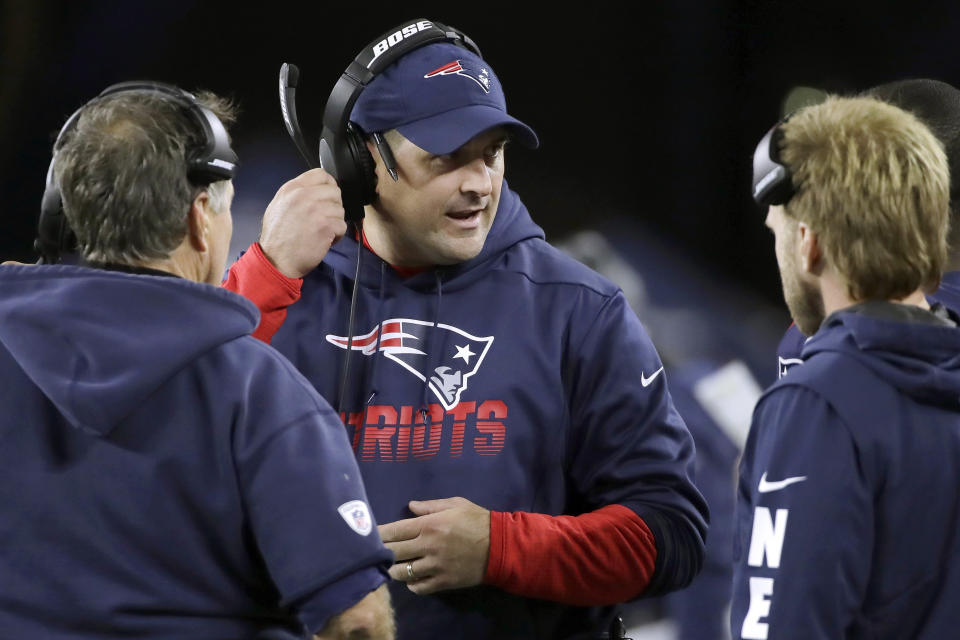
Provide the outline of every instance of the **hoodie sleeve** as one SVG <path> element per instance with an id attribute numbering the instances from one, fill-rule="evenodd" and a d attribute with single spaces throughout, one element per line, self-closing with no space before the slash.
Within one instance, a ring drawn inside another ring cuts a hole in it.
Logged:
<path id="1" fill-rule="evenodd" d="M 254 242 L 229 269 L 226 280 L 221 284 L 224 288 L 245 297 L 257 306 L 261 315 L 260 323 L 252 334 L 256 338 L 268 344 L 285 321 L 288 307 L 298 301 L 301 293 L 302 279 L 289 278 L 278 271 L 264 254 L 258 242 Z"/>
<path id="2" fill-rule="evenodd" d="M 347 609 L 388 579 L 387 571 L 394 556 L 381 542 L 352 450 L 341 422 L 331 408 L 288 363 L 271 350 L 264 356 L 273 360 L 274 367 L 259 367 L 247 386 L 256 392 L 256 402 L 250 402 L 238 418 L 234 433 L 234 458 L 239 485 L 253 536 L 268 571 L 281 594 L 281 604 L 293 608 L 309 631 L 319 631 L 332 616 Z"/>
<path id="3" fill-rule="evenodd" d="M 846 425 L 822 397 L 807 388 L 788 384 L 770 391 L 757 406 L 741 466 L 735 523 L 734 558 L 734 589 L 730 629 L 734 638 L 844 638 L 864 598 L 873 550 L 873 496 L 861 465 L 862 457 Z"/>
<path id="4" fill-rule="evenodd" d="M 577 516 L 551 516 L 546 514 L 523 512 L 491 512 L 490 531 L 490 549 L 484 582 L 517 595 L 578 606 L 602 606 L 628 601 L 638 596 L 648 584 L 655 564 L 655 552 L 653 536 L 643 520 L 629 509 L 620 505 L 608 505 L 597 510 Z"/>
<path id="5" fill-rule="evenodd" d="M 707 504 L 693 483 L 694 447 L 691 435 L 674 407 L 667 385 L 667 373 L 646 331 L 619 290 L 599 304 L 583 305 L 596 311 L 571 320 L 565 382 L 569 397 L 571 425 L 567 446 L 568 475 L 574 497 L 583 512 L 618 503 L 634 512 L 652 533 L 655 544 L 656 561 L 650 581 L 635 592 L 654 595 L 684 587 L 696 576 L 702 563 L 708 516 Z"/>

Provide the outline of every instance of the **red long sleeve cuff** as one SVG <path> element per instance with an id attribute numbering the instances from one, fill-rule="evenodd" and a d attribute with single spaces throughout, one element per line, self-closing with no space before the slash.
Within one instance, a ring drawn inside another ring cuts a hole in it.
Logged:
<path id="1" fill-rule="evenodd" d="M 245 297 L 257 306 L 261 314 L 260 324 L 251 335 L 268 344 L 285 320 L 288 307 L 299 300 L 301 293 L 302 279 L 290 278 L 278 271 L 262 251 L 260 244 L 256 242 L 230 267 L 227 279 L 222 283 L 223 287 Z"/>
<path id="2" fill-rule="evenodd" d="M 656 551 L 654 536 L 643 520 L 631 510 L 621 505 L 609 505 L 579 516 L 551 516 L 543 514 L 522 512 L 491 512 L 490 535 L 490 552 L 484 582 L 514 594 L 577 606 L 598 606 L 627 601 L 640 595 L 648 585 L 654 570 Z"/>

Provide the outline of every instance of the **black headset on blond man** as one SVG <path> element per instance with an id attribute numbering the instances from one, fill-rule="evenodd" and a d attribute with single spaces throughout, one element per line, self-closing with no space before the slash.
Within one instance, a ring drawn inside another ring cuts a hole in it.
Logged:
<path id="1" fill-rule="evenodd" d="M 294 98 L 300 72 L 295 65 L 284 63 L 280 72 L 280 94 L 281 108 L 287 129 L 304 159 L 311 168 L 320 166 L 334 177 L 340 188 L 347 222 L 357 223 L 364 217 L 364 206 L 374 201 L 377 181 L 374 162 L 365 144 L 365 134 L 350 122 L 350 114 L 359 96 L 374 77 L 395 61 L 416 48 L 439 42 L 448 42 L 468 50 L 482 58 L 481 52 L 475 42 L 460 30 L 438 22 L 420 18 L 407 21 L 384 33 L 364 47 L 343 73 L 335 85 L 324 107 L 323 126 L 319 146 L 319 166 L 315 156 L 308 151 L 297 120 Z M 389 173 L 397 180 L 395 162 L 389 147 L 379 132 L 371 132 L 375 143 Z"/>
<path id="2" fill-rule="evenodd" d="M 74 253 L 77 249 L 76 238 L 64 215 L 60 187 L 54 175 L 54 164 L 58 150 L 64 139 L 74 128 L 81 112 L 84 108 L 108 96 L 131 92 L 152 94 L 167 97 L 183 107 L 203 133 L 203 143 L 200 147 L 188 150 L 186 172 L 188 180 L 196 186 L 205 186 L 217 181 L 230 179 L 234 176 L 238 159 L 230 144 L 224 125 L 212 111 L 201 105 L 193 94 L 172 85 L 150 81 L 129 81 L 111 85 L 71 115 L 59 132 L 53 147 L 54 152 L 47 173 L 34 249 L 40 255 L 39 264 L 54 264 L 59 262 L 63 254 Z"/>
<path id="3" fill-rule="evenodd" d="M 782 125 L 793 115 L 789 114 L 771 127 L 755 148 L 753 163 L 753 174 L 752 195 L 757 204 L 765 208 L 769 206 L 784 205 L 795 195 L 796 191 L 789 168 L 784 164 L 780 156 L 780 143 L 783 137 Z"/>

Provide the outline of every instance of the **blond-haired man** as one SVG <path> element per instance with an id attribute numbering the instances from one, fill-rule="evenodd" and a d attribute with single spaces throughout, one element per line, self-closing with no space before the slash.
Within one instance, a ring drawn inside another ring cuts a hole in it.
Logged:
<path id="1" fill-rule="evenodd" d="M 755 155 L 754 198 L 768 209 L 766 223 L 773 232 L 785 299 L 799 328 L 812 336 L 805 348 L 805 362 L 767 390 L 757 406 L 741 466 L 736 524 L 734 594 L 731 628 L 737 638 L 949 638 L 960 622 L 960 566 L 950 560 L 960 555 L 960 491 L 956 482 L 960 469 L 960 335 L 956 315 L 923 297 L 937 286 L 947 258 L 949 171 L 941 144 L 918 119 L 897 107 L 869 98 L 831 98 L 818 106 L 808 107 L 775 126 L 761 142 Z"/>

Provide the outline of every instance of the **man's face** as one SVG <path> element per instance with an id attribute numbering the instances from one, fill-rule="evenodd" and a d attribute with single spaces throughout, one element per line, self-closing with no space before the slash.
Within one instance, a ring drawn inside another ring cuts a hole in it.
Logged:
<path id="1" fill-rule="evenodd" d="M 770 206 L 765 224 L 775 235 L 775 248 L 785 300 L 791 315 L 801 332 L 809 336 L 817 331 L 825 316 L 823 299 L 818 287 L 811 279 L 805 268 L 801 268 L 801 248 L 797 221 L 787 216 L 782 206 Z"/>
<path id="2" fill-rule="evenodd" d="M 227 186 L 228 191 L 226 199 L 227 205 L 223 211 L 212 211 L 208 217 L 209 224 L 210 270 L 206 281 L 210 284 L 220 285 L 226 266 L 232 234 L 232 221 L 231 206 L 234 193 L 234 188 L 231 180 Z"/>
<path id="3" fill-rule="evenodd" d="M 378 199 L 373 205 L 369 221 L 377 226 L 378 249 L 384 259 L 398 266 L 422 267 L 454 264 L 471 259 L 480 253 L 497 211 L 504 174 L 504 147 L 508 136 L 503 129 L 497 128 L 480 134 L 449 155 L 433 155 L 399 136 L 392 138 L 391 145 L 397 164 L 399 181 L 395 181 L 384 172 L 382 164 L 378 162 Z"/>

